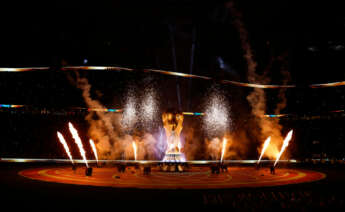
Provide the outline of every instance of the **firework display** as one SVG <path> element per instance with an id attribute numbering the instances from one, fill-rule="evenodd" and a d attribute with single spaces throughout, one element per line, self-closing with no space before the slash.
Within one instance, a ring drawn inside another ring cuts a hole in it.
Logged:
<path id="1" fill-rule="evenodd" d="M 66 153 L 68 156 L 72 164 L 74 164 L 74 162 L 68 146 L 63 136 L 60 132 L 57 132 L 58 137 L 60 142 L 63 146 L 66 152 Z"/>
<path id="2" fill-rule="evenodd" d="M 91 147 L 97 162 L 98 164 L 98 156 L 96 147 L 93 140 L 91 139 L 89 140 L 90 144 Z"/>
<path id="3" fill-rule="evenodd" d="M 338 211 L 344 211 L 345 205 L 344 187 L 345 183 L 345 80 L 343 59 L 345 55 L 344 14 L 342 4 L 325 2 L 255 1 L 244 2 L 235 0 L 202 2 L 173 1 L 149 4 L 145 1 L 130 2 L 120 1 L 84 3 L 61 2 L 50 5 L 31 2 L 2 7 L 0 42 L 2 56 L 0 60 L 0 187 L 2 192 L 1 205 L 12 210 L 20 206 L 33 211 L 78 209 L 117 210 L 137 206 L 142 210 L 165 209 L 170 207 L 178 210 L 192 206 L 194 212 L 201 208 L 224 208 L 228 211 L 312 211 L 316 209 Z"/>
<path id="4" fill-rule="evenodd" d="M 72 135 L 74 140 L 78 147 L 81 155 L 85 163 L 86 167 L 89 167 L 88 164 L 86 157 L 86 153 L 84 149 L 83 144 L 79 136 L 77 131 L 71 123 L 69 123 L 69 129 Z"/>
<path id="5" fill-rule="evenodd" d="M 290 132 L 289 130 L 289 132 L 285 138 L 283 142 L 283 144 L 280 151 L 274 164 L 275 167 L 279 161 L 279 160 L 281 156 L 284 152 L 286 148 L 287 148 L 292 137 L 293 131 L 292 129 Z"/>
<path id="6" fill-rule="evenodd" d="M 259 164 L 266 150 L 270 143 L 271 139 L 271 137 L 268 137 L 265 141 L 263 147 L 259 158 L 257 162 L 257 164 Z"/>

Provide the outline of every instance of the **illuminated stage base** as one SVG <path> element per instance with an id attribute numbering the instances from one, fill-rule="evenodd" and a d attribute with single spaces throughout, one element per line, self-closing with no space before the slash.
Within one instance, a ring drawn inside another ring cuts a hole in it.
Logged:
<path id="1" fill-rule="evenodd" d="M 164 156 L 163 162 L 186 162 L 185 157 L 183 153 L 166 153 L 165 158 Z"/>
<path id="2" fill-rule="evenodd" d="M 158 166 L 153 166 L 149 175 L 145 175 L 142 170 L 134 167 L 126 167 L 125 172 L 119 172 L 115 167 L 105 167 L 94 169 L 92 176 L 85 176 L 85 168 L 79 168 L 74 172 L 70 166 L 63 167 L 59 167 L 27 169 L 18 173 L 22 176 L 31 179 L 59 183 L 94 186 L 123 188 L 166 189 L 208 189 L 231 188 L 277 186 L 302 183 L 310 182 L 320 180 L 327 176 L 319 172 L 308 170 L 284 168 L 277 169 L 274 175 L 270 174 L 269 168 L 264 168 L 257 170 L 253 167 L 232 166 L 229 172 L 221 172 L 218 174 L 213 174 L 208 166 L 191 166 L 187 171 L 181 172 L 162 172 Z"/>

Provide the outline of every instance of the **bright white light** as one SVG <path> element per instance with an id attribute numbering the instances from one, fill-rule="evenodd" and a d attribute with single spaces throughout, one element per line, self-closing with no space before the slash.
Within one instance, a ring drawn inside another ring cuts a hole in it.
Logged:
<path id="1" fill-rule="evenodd" d="M 206 109 L 204 113 L 203 120 L 203 127 L 206 132 L 209 136 L 212 136 L 221 133 L 225 133 L 228 129 L 230 126 L 229 107 L 224 97 L 218 93 L 214 92 L 207 101 Z"/>
<path id="2" fill-rule="evenodd" d="M 137 121 L 138 117 L 137 106 L 136 99 L 133 93 L 131 91 L 127 96 L 126 102 L 123 110 L 122 125 L 125 130 L 132 130 L 135 125 Z"/>
<path id="3" fill-rule="evenodd" d="M 140 110 L 140 119 L 142 124 L 147 128 L 148 128 L 152 127 L 155 122 L 160 118 L 157 117 L 158 111 L 158 105 L 156 97 L 156 93 L 155 93 L 154 89 L 147 88 L 149 89 L 145 89 L 145 93 L 143 99 L 141 103 Z"/>

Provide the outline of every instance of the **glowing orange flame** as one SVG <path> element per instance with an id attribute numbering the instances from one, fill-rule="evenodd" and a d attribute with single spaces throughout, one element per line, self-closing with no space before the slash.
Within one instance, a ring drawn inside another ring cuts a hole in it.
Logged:
<path id="1" fill-rule="evenodd" d="M 87 162 L 86 155 L 86 154 L 84 150 L 82 142 L 79 136 L 77 131 L 69 121 L 69 129 L 71 133 L 73 138 L 79 149 L 81 155 L 86 165 L 86 167 L 89 167 Z"/>
<path id="2" fill-rule="evenodd" d="M 60 142 L 63 146 L 68 156 L 72 163 L 73 165 L 74 163 L 74 162 L 68 146 L 63 136 L 60 132 L 57 132 L 58 137 Z"/>
<path id="3" fill-rule="evenodd" d="M 91 139 L 88 141 L 90 142 L 90 146 L 91 146 L 97 162 L 98 164 L 98 159 L 97 150 L 93 140 Z"/>
<path id="4" fill-rule="evenodd" d="M 280 158 L 282 154 L 288 145 L 290 140 L 291 140 L 292 136 L 293 130 L 290 130 L 288 134 L 287 135 L 284 140 L 283 145 L 280 152 L 279 153 L 276 160 L 274 164 L 275 167 Z"/>
<path id="5" fill-rule="evenodd" d="M 137 147 L 135 142 L 132 142 L 133 149 L 134 155 L 134 159 L 137 160 Z"/>
<path id="6" fill-rule="evenodd" d="M 271 139 L 271 137 L 268 137 L 265 141 L 262 149 L 261 154 L 258 161 L 257 160 L 257 164 L 259 164 L 261 160 L 261 159 L 263 156 L 266 150 L 270 143 Z"/>
<path id="7" fill-rule="evenodd" d="M 225 153 L 225 150 L 227 142 L 227 139 L 225 138 L 223 138 L 223 142 L 222 149 L 221 158 L 220 160 L 222 163 L 223 159 Z"/>

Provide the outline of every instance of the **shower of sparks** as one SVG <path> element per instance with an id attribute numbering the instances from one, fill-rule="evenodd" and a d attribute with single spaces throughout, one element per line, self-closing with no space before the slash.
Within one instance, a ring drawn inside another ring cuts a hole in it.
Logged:
<path id="1" fill-rule="evenodd" d="M 65 151 L 69 158 L 72 164 L 74 164 L 74 162 L 68 146 L 66 141 L 65 140 L 63 136 L 60 132 L 57 132 L 57 135 L 61 144 L 62 144 L 65 150 Z"/>
<path id="2" fill-rule="evenodd" d="M 90 146 L 91 146 L 95 157 L 98 164 L 98 156 L 96 147 L 93 140 L 91 139 L 88 141 L 90 142 Z"/>
<path id="3" fill-rule="evenodd" d="M 88 162 L 87 162 L 85 150 L 84 150 L 82 142 L 79 136 L 77 131 L 71 123 L 69 121 L 69 129 L 71 133 L 73 138 L 79 149 L 81 155 L 86 165 L 87 168 L 88 166 Z"/>
<path id="4" fill-rule="evenodd" d="M 122 123 L 123 128 L 127 130 L 130 130 L 134 127 L 137 122 L 137 115 L 138 117 L 137 110 L 137 105 L 135 96 L 132 94 L 128 94 L 127 97 L 125 105 L 123 110 Z"/>
<path id="5" fill-rule="evenodd" d="M 158 119 L 157 115 L 158 113 L 158 102 L 156 98 L 156 94 L 154 90 L 152 89 L 146 89 L 145 95 L 141 103 L 140 110 L 140 118 L 143 125 L 147 128 L 152 126 Z"/>
<path id="6" fill-rule="evenodd" d="M 222 147 L 221 157 L 220 161 L 222 162 L 224 157 L 225 152 L 227 143 L 227 139 L 225 138 L 223 138 L 223 142 Z"/>
<path id="7" fill-rule="evenodd" d="M 225 99 L 225 97 L 217 93 L 213 93 L 209 99 L 207 101 L 206 107 L 203 118 L 203 127 L 206 132 L 209 136 L 213 136 L 217 134 L 222 133 L 224 134 L 228 129 L 230 126 L 229 107 Z"/>
<path id="8" fill-rule="evenodd" d="M 278 162 L 281 156 L 285 150 L 288 145 L 289 145 L 289 141 L 291 140 L 292 136 L 293 130 L 290 130 L 286 137 L 285 138 L 283 142 L 283 145 L 280 152 L 279 153 L 274 164 L 275 167 Z"/>
<path id="9" fill-rule="evenodd" d="M 265 141 L 262 149 L 261 154 L 258 161 L 257 160 L 257 164 L 259 164 L 266 150 L 270 143 L 271 139 L 271 137 L 268 137 Z"/>

